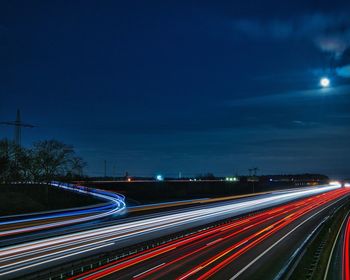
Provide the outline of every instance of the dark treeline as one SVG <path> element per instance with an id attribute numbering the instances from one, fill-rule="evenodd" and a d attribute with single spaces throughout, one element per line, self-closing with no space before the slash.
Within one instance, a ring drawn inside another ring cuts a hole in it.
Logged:
<path id="1" fill-rule="evenodd" d="M 2 183 L 17 181 L 27 182 L 31 181 L 40 182 L 48 182 L 55 179 L 73 180 L 78 179 L 83 177 L 83 169 L 87 164 L 79 157 L 76 154 L 73 147 L 56 140 L 52 140 L 38 141 L 28 148 L 18 146 L 12 141 L 4 139 L 0 141 L 0 183 Z"/>

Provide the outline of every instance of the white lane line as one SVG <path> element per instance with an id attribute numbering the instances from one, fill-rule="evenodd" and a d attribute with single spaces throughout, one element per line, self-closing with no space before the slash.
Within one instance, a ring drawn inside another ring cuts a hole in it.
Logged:
<path id="1" fill-rule="evenodd" d="M 224 238 L 220 238 L 218 239 L 217 239 L 211 242 L 206 244 L 206 246 L 209 246 L 214 244 L 222 240 Z"/>
<path id="2" fill-rule="evenodd" d="M 329 216 L 328 216 L 324 218 L 322 222 L 317 225 L 310 234 L 306 237 L 302 243 L 294 252 L 285 265 L 279 272 L 275 277 L 274 280 L 278 280 L 283 279 L 282 277 L 287 271 L 291 264 L 295 259 L 301 251 L 301 250 L 305 248 L 305 246 L 313 236 L 320 227 L 328 220 Z"/>
<path id="3" fill-rule="evenodd" d="M 342 197 L 326 207 L 320 210 L 305 220 L 295 227 L 285 235 L 260 254 L 248 264 L 232 277 L 231 276 L 230 280 L 233 280 L 237 278 L 261 258 L 273 248 L 276 246 L 291 234 L 300 227 L 307 222 L 322 212 L 326 209 L 332 206 L 337 203 L 345 197 Z"/>
<path id="4" fill-rule="evenodd" d="M 198 271 L 202 269 L 204 267 L 201 266 L 199 267 L 193 271 L 191 272 L 190 272 L 179 279 L 177 280 L 182 280 L 194 274 Z"/>
<path id="5" fill-rule="evenodd" d="M 342 229 L 344 224 L 347 219 L 349 215 L 349 211 L 348 213 L 343 220 L 343 221 L 339 229 L 333 244 L 332 247 L 327 264 L 324 276 L 324 278 L 322 279 L 326 280 L 328 276 L 329 269 L 332 257 L 334 252 L 335 246 L 336 244 Z"/>
<path id="6" fill-rule="evenodd" d="M 162 266 L 167 263 L 163 263 L 159 265 L 158 265 L 147 270 L 132 277 L 135 278 L 136 278 L 146 273 Z"/>

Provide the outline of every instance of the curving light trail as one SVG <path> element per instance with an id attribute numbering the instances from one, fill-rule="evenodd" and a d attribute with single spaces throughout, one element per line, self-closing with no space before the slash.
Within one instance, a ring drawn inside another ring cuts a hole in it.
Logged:
<path id="1" fill-rule="evenodd" d="M 0 237 L 47 229 L 56 227 L 69 225 L 93 220 L 121 213 L 125 210 L 126 206 L 125 201 L 125 196 L 102 190 L 88 188 L 86 187 L 63 183 L 55 182 L 51 182 L 51 186 L 60 188 L 75 192 L 93 196 L 108 202 L 108 204 L 103 206 L 95 206 L 84 209 L 80 209 L 43 214 L 29 215 L 27 217 L 4 221 L 0 222 L 0 226 L 14 225 L 18 226 L 18 228 L 7 230 L 0 230 Z M 39 222 L 41 221 L 45 221 L 45 223 L 32 226 L 25 226 L 21 227 L 22 224 L 29 224 L 33 222 Z M 55 219 L 59 219 L 62 218 L 70 218 L 62 221 L 46 222 L 48 220 Z"/>

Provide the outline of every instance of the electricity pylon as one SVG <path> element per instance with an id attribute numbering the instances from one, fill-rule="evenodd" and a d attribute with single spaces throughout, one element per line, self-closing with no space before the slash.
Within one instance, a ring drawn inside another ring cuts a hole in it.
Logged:
<path id="1" fill-rule="evenodd" d="M 16 119 L 15 121 L 10 121 L 0 122 L 0 124 L 14 126 L 15 130 L 14 133 L 14 141 L 16 145 L 20 146 L 21 144 L 21 131 L 22 127 L 32 128 L 36 126 L 29 124 L 21 122 L 20 111 L 18 108 L 17 112 Z"/>

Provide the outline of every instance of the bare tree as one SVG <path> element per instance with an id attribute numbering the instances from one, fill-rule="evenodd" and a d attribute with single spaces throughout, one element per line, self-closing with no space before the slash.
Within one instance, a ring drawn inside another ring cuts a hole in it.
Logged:
<path id="1" fill-rule="evenodd" d="M 34 151 L 34 159 L 37 163 L 37 167 L 38 167 L 41 178 L 45 181 L 49 181 L 53 180 L 56 176 L 64 176 L 69 170 L 69 164 L 74 155 L 73 147 L 65 144 L 56 140 L 46 140 L 44 141 L 40 141 L 34 144 L 33 153 Z"/>
<path id="2" fill-rule="evenodd" d="M 0 141 L 0 181 L 13 181 L 20 180 L 21 178 L 21 171 L 19 165 L 19 158 L 22 151 L 21 147 L 20 147 L 13 142 L 6 139 Z"/>
<path id="3" fill-rule="evenodd" d="M 72 146 L 68 145 L 56 140 L 49 140 L 36 142 L 32 148 L 24 148 L 17 145 L 12 141 L 4 140 L 0 140 L 0 182 L 5 182 L 21 180 L 22 181 L 43 181 L 48 182 L 55 179 L 62 178 L 72 179 L 83 176 L 83 168 L 87 165 L 80 157 L 76 156 Z"/>
<path id="4" fill-rule="evenodd" d="M 81 158 L 76 156 L 72 158 L 70 162 L 70 167 L 71 173 L 73 177 L 77 177 L 81 178 L 83 175 L 83 170 L 87 165 L 87 163 Z"/>

